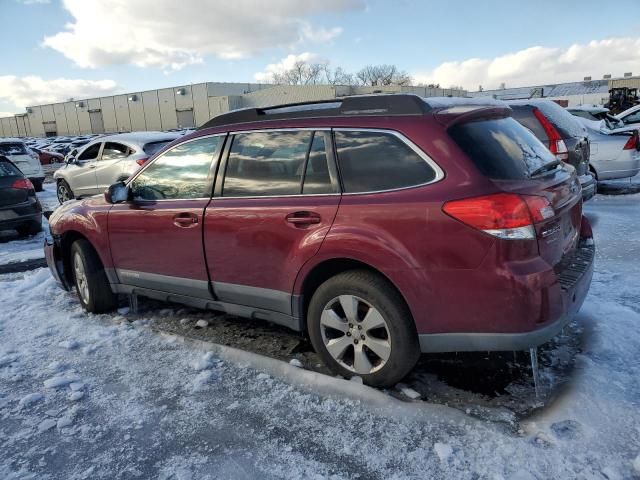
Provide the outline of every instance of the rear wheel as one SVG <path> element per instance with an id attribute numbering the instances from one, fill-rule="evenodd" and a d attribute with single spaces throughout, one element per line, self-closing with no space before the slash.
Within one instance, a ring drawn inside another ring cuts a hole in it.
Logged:
<path id="1" fill-rule="evenodd" d="M 36 192 L 42 192 L 43 190 L 43 180 L 33 180 L 32 183 Z"/>
<path id="2" fill-rule="evenodd" d="M 74 242 L 71 248 L 71 257 L 70 261 L 71 269 L 77 293 L 81 303 L 85 310 L 92 313 L 101 313 L 110 311 L 116 308 L 117 304 L 117 298 L 112 291 L 102 264 L 95 250 L 87 240 L 81 239 Z"/>
<path id="3" fill-rule="evenodd" d="M 33 221 L 17 227 L 16 228 L 19 236 L 23 237 L 35 235 L 40 232 L 42 228 L 39 222 Z"/>
<path id="4" fill-rule="evenodd" d="M 328 367 L 335 373 L 345 377 L 360 376 L 366 384 L 377 386 L 392 386 L 402 379 L 415 365 L 420 354 L 416 330 L 409 310 L 401 296 L 385 278 L 365 270 L 356 270 L 339 274 L 323 283 L 312 296 L 308 311 L 308 330 L 313 346 Z"/>
<path id="5" fill-rule="evenodd" d="M 73 192 L 68 184 L 65 180 L 61 179 L 57 181 L 57 198 L 61 204 L 67 201 L 75 198 Z"/>

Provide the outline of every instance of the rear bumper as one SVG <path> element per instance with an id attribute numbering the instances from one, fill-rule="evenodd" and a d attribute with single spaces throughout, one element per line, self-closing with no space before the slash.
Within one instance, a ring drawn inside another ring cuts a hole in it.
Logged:
<path id="1" fill-rule="evenodd" d="M 480 332 L 462 333 L 445 333 L 419 334 L 419 340 L 421 351 L 425 353 L 447 352 L 482 351 L 511 351 L 526 350 L 543 344 L 558 334 L 574 317 L 584 302 L 590 286 L 593 274 L 595 249 L 589 227 L 589 235 L 581 238 L 580 244 L 571 258 L 567 263 L 567 267 L 557 274 L 554 290 L 562 293 L 553 295 L 546 292 L 542 297 L 553 298 L 557 305 L 552 306 L 552 310 L 557 312 L 554 318 L 537 328 L 525 331 L 502 333 L 484 333 Z M 530 295 L 536 295 L 533 290 Z"/>
<path id="2" fill-rule="evenodd" d="M 0 208 L 0 230 L 12 229 L 32 222 L 41 222 L 42 214 L 40 204 L 34 200 L 29 200 L 29 201 L 13 206 Z"/>
<path id="3" fill-rule="evenodd" d="M 597 188 L 597 183 L 594 177 L 590 174 L 580 175 L 579 179 L 582 189 L 582 197 L 584 203 L 590 199 L 595 196 Z"/>

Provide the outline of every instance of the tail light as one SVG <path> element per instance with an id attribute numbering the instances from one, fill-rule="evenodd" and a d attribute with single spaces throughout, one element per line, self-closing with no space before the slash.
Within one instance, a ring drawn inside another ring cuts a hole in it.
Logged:
<path id="1" fill-rule="evenodd" d="M 637 130 L 634 130 L 633 134 L 632 135 L 628 140 L 623 148 L 623 150 L 629 150 L 638 149 L 638 145 L 639 139 Z"/>
<path id="2" fill-rule="evenodd" d="M 547 199 L 541 196 L 521 195 L 506 193 L 500 193 L 491 195 L 451 201 L 442 206 L 445 213 L 459 221 L 493 236 L 507 240 L 534 239 L 536 236 L 534 224 L 555 216 L 555 212 Z"/>
<path id="3" fill-rule="evenodd" d="M 139 166 L 143 166 L 148 160 L 150 158 L 146 157 L 148 158 L 143 158 L 136 160 L 136 162 Z"/>
<path id="4" fill-rule="evenodd" d="M 17 189 L 30 190 L 34 190 L 34 187 L 32 183 L 29 179 L 23 178 L 25 179 L 19 179 L 15 181 L 14 182 L 11 187 L 12 188 Z"/>
<path id="5" fill-rule="evenodd" d="M 556 157 L 559 161 L 567 161 L 569 158 L 568 150 L 565 143 L 557 129 L 555 127 L 539 109 L 535 108 L 533 110 L 535 116 L 543 128 L 549 140 L 548 148 Z"/>

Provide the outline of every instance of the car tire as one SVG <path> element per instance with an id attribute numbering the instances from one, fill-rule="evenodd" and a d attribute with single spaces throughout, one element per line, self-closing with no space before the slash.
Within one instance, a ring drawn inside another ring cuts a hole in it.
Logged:
<path id="1" fill-rule="evenodd" d="M 34 221 L 21 225 L 15 228 L 17 232 L 20 237 L 25 237 L 35 235 L 41 231 L 42 229 L 41 223 Z"/>
<path id="2" fill-rule="evenodd" d="M 34 186 L 34 190 L 37 192 L 42 192 L 43 190 L 43 181 L 41 180 L 33 180 L 32 183 Z"/>
<path id="3" fill-rule="evenodd" d="M 117 297 L 112 291 L 103 266 L 95 250 L 87 240 L 79 239 L 72 244 L 70 252 L 70 269 L 78 297 L 84 309 L 89 312 L 94 313 L 102 313 L 114 310 L 117 306 Z"/>
<path id="4" fill-rule="evenodd" d="M 76 198 L 68 183 L 65 180 L 61 179 L 57 181 L 57 187 L 56 191 L 58 200 L 60 204 L 65 203 L 63 202 Z"/>
<path id="5" fill-rule="evenodd" d="M 415 365 L 420 355 L 420 350 L 416 328 L 410 312 L 404 300 L 394 286 L 383 277 L 367 270 L 354 270 L 338 274 L 321 284 L 312 296 L 307 313 L 307 326 L 310 339 L 315 350 L 332 372 L 347 378 L 360 376 L 365 384 L 378 387 L 391 387 L 403 379 Z"/>

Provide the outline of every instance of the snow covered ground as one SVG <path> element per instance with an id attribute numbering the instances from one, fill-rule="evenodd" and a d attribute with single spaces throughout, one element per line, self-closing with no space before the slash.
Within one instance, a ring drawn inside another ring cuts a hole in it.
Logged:
<path id="1" fill-rule="evenodd" d="M 85 315 L 74 296 L 58 289 L 46 269 L 0 277 L 0 478 L 68 479 L 121 478 L 199 479 L 212 478 L 381 478 L 532 479 L 567 478 L 598 479 L 640 479 L 640 243 L 640 195 L 610 197 L 598 196 L 584 207 L 594 224 L 598 251 L 593 286 L 576 324 L 567 336 L 546 348 L 543 375 L 548 391 L 541 406 L 515 415 L 506 406 L 473 405 L 480 398 L 459 384 L 450 406 L 433 402 L 444 397 L 418 391 L 431 402 L 397 400 L 393 395 L 255 354 L 166 333 L 168 318 L 183 315 L 173 307 L 150 307 L 137 316 L 123 310 L 117 315 Z M 210 313 L 184 313 L 189 328 L 195 328 L 196 319 L 216 320 Z M 410 385 L 397 387 L 408 399 L 421 385 L 410 379 Z M 523 396 L 514 398 L 535 404 L 530 387 Z M 495 407 L 493 415 L 483 416 L 474 411 Z M 500 411 L 510 420 L 498 421 Z M 571 369 L 554 369 L 566 363 Z"/>

